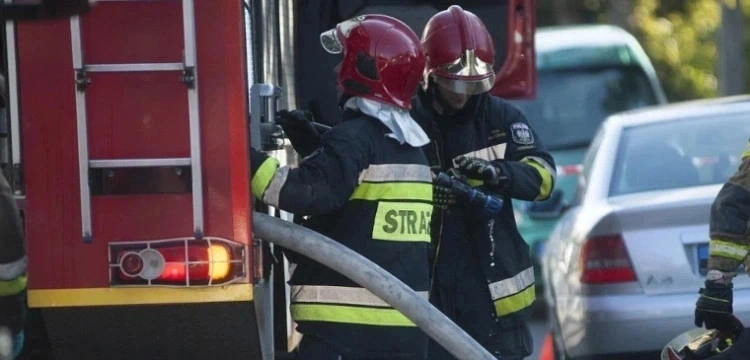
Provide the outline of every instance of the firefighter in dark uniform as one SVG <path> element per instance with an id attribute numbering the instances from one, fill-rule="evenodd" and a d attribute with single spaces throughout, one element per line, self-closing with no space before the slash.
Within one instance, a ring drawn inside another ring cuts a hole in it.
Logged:
<path id="1" fill-rule="evenodd" d="M 434 171 L 449 171 L 453 168 L 467 177 L 467 183 L 503 199 L 503 205 L 498 215 L 488 216 L 479 207 L 456 201 L 455 194 L 442 194 L 443 188 L 436 188 L 436 210 L 432 220 L 433 252 L 432 275 L 430 301 L 499 359 L 521 359 L 531 354 L 533 341 L 527 323 L 535 299 L 534 272 L 528 246 L 517 230 L 510 199 L 543 200 L 550 195 L 556 175 L 554 162 L 521 112 L 505 101 L 488 93 L 495 83 L 493 64 L 495 51 L 491 37 L 481 20 L 474 14 L 454 5 L 432 17 L 423 31 L 422 44 L 427 63 L 422 87 L 413 101 L 412 114 L 432 140 L 424 149 Z M 430 342 L 429 359 L 453 359 L 450 355 L 436 343 Z"/>
<path id="2" fill-rule="evenodd" d="M 336 68 L 340 97 L 339 102 L 344 109 L 344 120 L 321 136 L 318 144 L 301 146 L 304 139 L 290 136 L 291 143 L 305 155 L 298 168 L 279 167 L 279 162 L 252 148 L 251 156 L 253 195 L 265 203 L 296 214 L 311 216 L 306 226 L 339 242 L 363 255 L 394 275 L 427 300 L 429 281 L 428 260 L 432 206 L 432 175 L 421 147 L 430 140 L 409 114 L 410 102 L 419 84 L 424 66 L 424 58 L 417 35 L 401 21 L 384 15 L 364 15 L 339 23 L 335 28 L 321 34 L 321 43 L 327 52 L 343 55 L 343 60 Z M 425 334 L 401 313 L 367 290 L 345 277 L 312 260 L 293 259 L 297 266 L 291 278 L 291 314 L 303 336 L 298 351 L 297 359 L 331 360 L 340 359 L 425 359 L 428 341 Z M 281 113 L 281 123 L 285 130 L 307 128 L 313 143 L 318 139 L 307 112 L 295 110 Z"/>
<path id="3" fill-rule="evenodd" d="M 11 352 L 11 359 L 19 354 L 23 346 L 24 336 L 24 326 L 26 311 L 26 287 L 27 283 L 26 268 L 27 261 L 25 251 L 23 232 L 20 216 L 10 185 L 0 171 L 0 360 L 9 355 L 2 352 Z M 0 102 L 0 109 L 5 107 L 5 79 L 0 76 Z M 7 343 L 8 335 L 11 339 L 13 349 L 3 349 L 3 343 Z"/>
<path id="4" fill-rule="evenodd" d="M 732 316 L 733 310 L 733 286 L 732 281 L 740 264 L 745 260 L 745 270 L 750 274 L 750 262 L 747 261 L 750 248 L 750 143 L 749 141 L 741 155 L 741 163 L 738 170 L 724 185 L 715 199 L 711 209 L 710 222 L 710 235 L 708 271 L 704 287 L 700 289 L 700 294 L 695 311 L 695 325 L 700 327 L 705 325 L 705 329 L 717 329 L 721 331 L 728 331 L 734 328 Z M 745 328 L 736 344 L 724 353 L 710 359 L 750 359 L 750 331 Z"/>

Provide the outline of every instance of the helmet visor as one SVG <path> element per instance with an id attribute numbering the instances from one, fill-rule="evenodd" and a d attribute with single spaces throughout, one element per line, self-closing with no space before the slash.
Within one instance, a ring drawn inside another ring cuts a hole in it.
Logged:
<path id="1" fill-rule="evenodd" d="M 322 47 L 328 52 L 332 54 L 339 54 L 343 52 L 342 38 L 347 39 L 351 31 L 367 18 L 363 15 L 338 23 L 335 27 L 320 34 L 320 39 Z"/>
<path id="2" fill-rule="evenodd" d="M 343 47 L 337 36 L 337 29 L 333 28 L 324 32 L 320 34 L 320 41 L 322 46 L 324 50 L 331 54 L 339 54 L 343 52 Z"/>
<path id="3" fill-rule="evenodd" d="M 495 82 L 495 74 L 491 73 L 490 75 L 484 78 L 468 80 L 469 79 L 457 79 L 444 77 L 434 74 L 432 77 L 437 84 L 442 88 L 459 94 L 472 95 L 480 94 L 488 91 L 492 88 Z"/>
<path id="4" fill-rule="evenodd" d="M 468 49 L 461 56 L 452 62 L 439 66 L 433 73 L 436 82 L 443 87 L 454 92 L 467 95 L 473 95 L 485 92 L 490 90 L 494 84 L 495 80 L 495 76 L 492 64 L 484 61 L 474 54 L 474 50 Z"/>

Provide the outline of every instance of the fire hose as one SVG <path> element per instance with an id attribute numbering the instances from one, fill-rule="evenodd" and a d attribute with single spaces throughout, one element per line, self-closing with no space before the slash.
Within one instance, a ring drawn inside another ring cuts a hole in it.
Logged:
<path id="1" fill-rule="evenodd" d="M 465 360 L 492 360 L 497 359 L 436 308 L 391 274 L 365 257 L 337 242 L 323 235 L 293 223 L 258 212 L 253 212 L 253 230 L 256 237 L 302 254 L 344 275 L 364 287 L 399 311 L 418 326 L 428 335 L 458 359 Z"/>

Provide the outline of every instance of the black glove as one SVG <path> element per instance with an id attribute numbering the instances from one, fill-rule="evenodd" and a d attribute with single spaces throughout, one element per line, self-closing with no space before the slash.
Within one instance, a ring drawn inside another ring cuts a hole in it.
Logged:
<path id="1" fill-rule="evenodd" d="M 720 331 L 728 331 L 734 329 L 735 324 L 732 319 L 733 286 L 731 283 L 727 284 L 719 282 L 715 280 L 705 280 L 705 288 L 701 288 L 699 292 L 701 294 L 696 304 L 695 315 L 695 326 L 702 327 L 704 323 L 706 329 L 716 329 Z"/>
<path id="2" fill-rule="evenodd" d="M 491 195 L 486 194 L 466 183 L 464 175 L 452 175 L 457 173 L 452 169 L 445 173 L 439 173 L 434 180 L 434 188 L 437 187 L 441 193 L 443 192 L 450 191 L 450 195 L 455 199 L 455 203 L 460 203 L 464 205 L 470 206 L 488 216 L 495 216 L 500 213 L 504 202 L 499 198 Z"/>
<path id="3" fill-rule="evenodd" d="M 313 125 L 313 116 L 311 112 L 304 110 L 281 110 L 277 112 L 277 117 L 276 121 L 282 128 L 292 144 L 293 148 L 303 157 L 308 156 L 320 146 L 320 135 Z"/>
<path id="4" fill-rule="evenodd" d="M 438 182 L 437 179 L 439 173 L 433 173 L 433 206 L 439 209 L 446 209 L 451 206 L 455 205 L 457 203 L 457 199 L 452 186 L 450 186 L 444 182 Z"/>
<path id="5" fill-rule="evenodd" d="M 497 185 L 502 184 L 506 182 L 508 178 L 504 170 L 504 169 L 489 161 L 474 157 L 459 156 L 456 160 L 456 164 L 460 172 L 468 177 L 483 180 L 486 184 Z"/>

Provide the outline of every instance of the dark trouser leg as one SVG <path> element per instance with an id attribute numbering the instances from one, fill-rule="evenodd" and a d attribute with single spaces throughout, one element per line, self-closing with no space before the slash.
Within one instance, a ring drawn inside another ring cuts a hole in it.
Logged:
<path id="1" fill-rule="evenodd" d="M 502 324 L 495 316 L 495 309 L 484 274 L 478 263 L 470 264 L 466 272 L 473 276 L 467 276 L 465 281 L 460 282 L 457 302 L 458 306 L 457 311 L 462 323 L 460 324 L 466 331 L 489 351 L 499 359 L 504 360 L 512 360 L 523 359 L 531 354 L 533 350 L 533 339 L 527 324 L 519 322 Z"/>
<path id="2" fill-rule="evenodd" d="M 334 350 L 329 344 L 317 337 L 313 336 L 305 335 L 300 342 L 296 360 L 343 360 L 343 357 Z"/>
<path id="3" fill-rule="evenodd" d="M 533 350 L 533 339 L 528 326 L 524 324 L 517 327 L 512 327 L 502 328 L 497 324 L 488 322 L 483 323 L 479 322 L 463 324 L 463 328 L 486 349 L 500 360 L 520 360 L 530 355 Z"/>
<path id="4" fill-rule="evenodd" d="M 433 289 L 430 301 L 486 349 L 500 360 L 520 360 L 530 355 L 533 350 L 533 339 L 527 324 L 518 324 L 514 326 L 503 326 L 496 320 L 494 307 L 484 275 L 478 263 L 469 262 L 454 290 L 446 287 Z M 453 356 L 433 341 L 431 341 L 428 360 L 455 360 Z"/>

